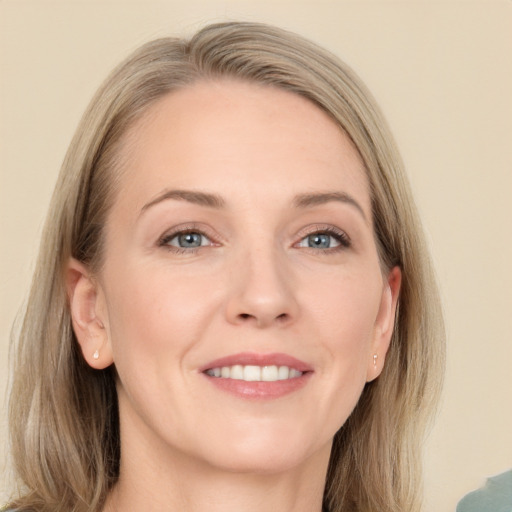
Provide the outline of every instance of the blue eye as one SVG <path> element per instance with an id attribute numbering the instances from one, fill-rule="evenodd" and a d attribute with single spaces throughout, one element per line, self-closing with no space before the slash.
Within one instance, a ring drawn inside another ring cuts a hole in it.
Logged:
<path id="1" fill-rule="evenodd" d="M 192 249 L 200 247 L 205 246 L 211 245 L 211 241 L 204 234 L 197 232 L 191 232 L 182 232 L 168 236 L 162 240 L 162 245 L 177 247 L 183 249 Z"/>
<path id="2" fill-rule="evenodd" d="M 298 245 L 300 247 L 306 247 L 318 249 L 327 249 L 339 246 L 340 242 L 333 236 L 325 233 L 318 233 L 309 235 L 300 241 Z"/>
<path id="3" fill-rule="evenodd" d="M 298 242 L 297 247 L 326 250 L 340 248 L 346 248 L 350 246 L 350 241 L 347 235 L 343 232 L 337 230 L 335 231 L 325 230 L 315 232 L 308 235 L 303 238 Z"/>

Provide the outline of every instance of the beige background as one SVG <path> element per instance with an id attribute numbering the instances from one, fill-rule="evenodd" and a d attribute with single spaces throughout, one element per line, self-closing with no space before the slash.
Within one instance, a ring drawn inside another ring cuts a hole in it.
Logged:
<path id="1" fill-rule="evenodd" d="M 0 362 L 1 384 L 7 383 L 8 331 L 27 290 L 43 218 L 58 169 L 77 122 L 94 90 L 114 64 L 142 42 L 160 35 L 191 33 L 205 22 L 229 18 L 271 22 L 299 32 L 328 47 L 346 61 L 361 75 L 377 98 L 390 121 L 407 166 L 432 247 L 445 304 L 448 332 L 448 369 L 441 413 L 426 446 L 426 512 L 454 511 L 458 498 L 484 482 L 484 478 L 512 467 L 512 209 L 511 205 L 512 187 L 512 1 L 334 1 L 318 0 L 230 1 L 226 0 L 138 1 L 46 1 L 0 0 L 0 163 L 1 167 L 0 198 Z M 0 421 L 0 461 L 5 461 L 5 406 Z M 9 491 L 8 473 L 0 473 L 0 497 Z"/>

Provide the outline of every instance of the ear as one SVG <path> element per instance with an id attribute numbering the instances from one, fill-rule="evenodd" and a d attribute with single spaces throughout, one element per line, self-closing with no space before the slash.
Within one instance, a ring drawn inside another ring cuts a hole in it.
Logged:
<path id="1" fill-rule="evenodd" d="M 391 341 L 395 322 L 395 317 L 402 278 L 401 270 L 397 265 L 391 269 L 384 282 L 379 310 L 374 329 L 374 336 L 369 357 L 367 372 L 367 382 L 372 381 L 380 375 L 383 369 L 386 355 Z"/>
<path id="2" fill-rule="evenodd" d="M 68 263 L 66 271 L 66 285 L 73 328 L 85 361 L 94 369 L 104 369 L 113 363 L 113 359 L 108 330 L 108 318 L 106 305 L 102 289 L 94 279 L 86 266 L 75 259 L 71 258 Z"/>

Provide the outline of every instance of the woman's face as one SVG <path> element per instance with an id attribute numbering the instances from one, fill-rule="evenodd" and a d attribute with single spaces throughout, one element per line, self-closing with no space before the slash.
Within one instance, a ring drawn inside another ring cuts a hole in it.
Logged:
<path id="1" fill-rule="evenodd" d="M 391 332 L 400 278 L 397 268 L 383 277 L 374 240 L 368 184 L 362 162 L 352 143 L 326 114 L 305 99 L 283 90 L 232 81 L 199 83 L 164 97 L 130 130 L 121 153 L 125 166 L 105 230 L 105 260 L 89 298 L 98 332 L 84 342 L 78 335 L 87 362 L 98 368 L 114 363 L 117 371 L 123 453 L 140 452 L 138 456 L 182 458 L 233 471 L 281 471 L 318 458 L 326 462 L 333 437 L 354 408 L 366 382 L 380 374 Z"/>

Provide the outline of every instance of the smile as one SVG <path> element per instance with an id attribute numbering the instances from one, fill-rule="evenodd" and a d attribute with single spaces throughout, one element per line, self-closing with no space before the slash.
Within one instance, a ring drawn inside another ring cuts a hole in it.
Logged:
<path id="1" fill-rule="evenodd" d="M 246 365 L 227 366 L 217 367 L 206 370 L 206 374 L 212 377 L 224 379 L 242 380 L 248 382 L 273 382 L 297 378 L 302 376 L 303 372 L 291 367 L 285 366 L 270 365 L 266 366 Z"/>
<path id="2" fill-rule="evenodd" d="M 314 369 L 312 365 L 287 354 L 281 353 L 265 353 L 245 352 L 224 357 L 211 361 L 198 369 L 201 374 L 217 389 L 243 399 L 269 400 L 280 398 L 298 391 L 307 385 L 314 373 Z"/>

